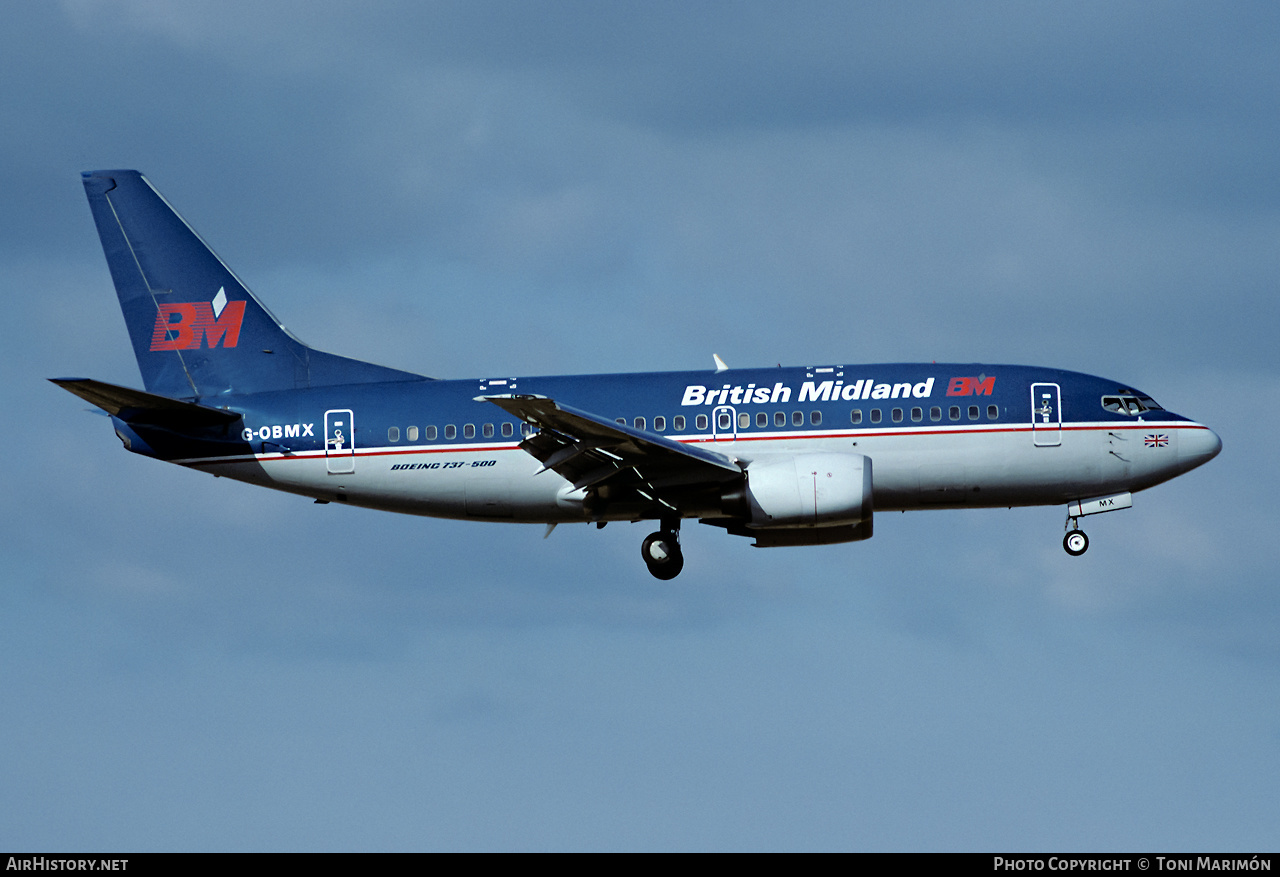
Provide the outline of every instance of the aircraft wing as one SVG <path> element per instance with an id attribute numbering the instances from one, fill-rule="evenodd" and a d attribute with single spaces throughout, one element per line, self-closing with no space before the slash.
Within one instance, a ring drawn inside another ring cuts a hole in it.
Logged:
<path id="1" fill-rule="evenodd" d="M 519 445 L 543 464 L 543 470 L 555 471 L 578 488 L 598 494 L 608 493 L 611 502 L 645 502 L 677 511 L 692 492 L 714 488 L 742 477 L 743 470 L 735 460 L 723 454 L 686 444 L 557 403 L 548 397 L 525 395 L 478 396 L 476 400 L 490 402 L 539 429 Z"/>

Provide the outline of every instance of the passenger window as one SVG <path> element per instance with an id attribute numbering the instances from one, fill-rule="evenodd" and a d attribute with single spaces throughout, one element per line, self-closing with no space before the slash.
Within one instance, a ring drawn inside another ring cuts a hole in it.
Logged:
<path id="1" fill-rule="evenodd" d="M 976 405 L 970 405 L 968 408 L 968 420 L 975 421 L 979 419 L 979 407 Z"/>
<path id="2" fill-rule="evenodd" d="M 446 439 L 451 440 L 456 437 L 456 426 L 451 424 L 446 426 L 444 431 L 444 435 Z"/>
<path id="3" fill-rule="evenodd" d="M 891 413 L 891 417 L 893 422 L 898 423 L 903 420 L 903 410 L 900 408 L 893 408 Z"/>
<path id="4" fill-rule="evenodd" d="M 510 422 L 504 422 L 501 426 L 501 432 L 504 437 L 508 437 L 512 436 L 514 431 L 513 426 Z"/>
<path id="5" fill-rule="evenodd" d="M 768 426 L 768 414 L 764 412 L 759 412 L 756 416 L 756 424 L 758 428 L 764 428 Z"/>
<path id="6" fill-rule="evenodd" d="M 941 408 L 937 406 L 930 407 L 930 420 L 935 422 L 940 421 L 942 416 L 941 412 Z"/>
<path id="7" fill-rule="evenodd" d="M 406 440 L 413 442 L 417 442 L 419 435 L 419 430 L 417 426 L 411 426 L 407 428 L 406 435 Z"/>
<path id="8" fill-rule="evenodd" d="M 646 427 L 646 420 L 643 416 L 639 416 L 634 418 L 633 425 L 638 429 L 644 430 Z"/>
<path id="9" fill-rule="evenodd" d="M 919 422 L 923 420 L 923 412 L 921 408 L 917 407 L 913 407 L 911 410 L 911 418 L 913 422 Z"/>
<path id="10" fill-rule="evenodd" d="M 817 410 L 813 410 L 810 414 L 810 421 L 811 425 L 820 425 L 822 421 L 822 417 L 821 412 Z"/>
<path id="11" fill-rule="evenodd" d="M 654 431 L 661 433 L 666 431 L 666 421 L 664 416 L 655 416 L 653 420 Z"/>
<path id="12" fill-rule="evenodd" d="M 987 413 L 988 419 L 993 420 L 997 420 L 999 416 L 999 410 L 997 406 L 993 405 L 989 405 L 987 409 Z"/>
<path id="13" fill-rule="evenodd" d="M 523 421 L 520 426 L 521 434 L 523 436 L 531 436 L 535 432 L 533 425 Z"/>
<path id="14" fill-rule="evenodd" d="M 681 415 L 674 416 L 673 422 L 675 431 L 684 431 L 686 426 L 685 416 Z"/>
<path id="15" fill-rule="evenodd" d="M 494 437 L 494 425 L 491 423 L 485 423 L 482 428 L 483 436 L 489 438 Z"/>
<path id="16" fill-rule="evenodd" d="M 400 438 L 400 432 L 399 427 L 393 426 L 388 429 L 388 440 L 391 442 L 398 442 Z"/>
<path id="17" fill-rule="evenodd" d="M 721 430 L 727 430 L 731 425 L 731 420 L 730 415 L 726 412 L 722 412 L 717 415 L 718 427 Z"/>
<path id="18" fill-rule="evenodd" d="M 958 421 L 961 417 L 961 410 L 959 406 L 949 406 L 949 419 L 953 421 Z"/>
<path id="19" fill-rule="evenodd" d="M 870 410 L 870 422 L 874 424 L 880 423 L 882 419 L 881 409 L 875 408 Z"/>
<path id="20" fill-rule="evenodd" d="M 463 428 L 463 436 L 467 439 L 471 439 L 475 437 L 475 428 L 474 424 L 465 424 Z"/>
<path id="21" fill-rule="evenodd" d="M 695 420 L 695 428 L 699 430 L 705 430 L 708 425 L 708 419 L 706 414 L 697 414 Z"/>
<path id="22" fill-rule="evenodd" d="M 614 419 L 617 424 L 624 425 L 626 424 L 626 419 L 621 417 L 617 418 Z"/>
<path id="23" fill-rule="evenodd" d="M 437 436 L 437 429 L 434 425 L 426 427 L 425 436 L 427 440 L 432 441 L 436 440 Z"/>
<path id="24" fill-rule="evenodd" d="M 775 426 L 782 427 L 786 425 L 786 417 L 785 412 L 779 411 L 775 412 L 774 419 Z"/>
<path id="25" fill-rule="evenodd" d="M 859 409 L 855 409 L 851 411 L 851 422 L 854 424 L 860 424 L 862 421 L 862 411 Z"/>
<path id="26" fill-rule="evenodd" d="M 799 411 L 794 411 L 792 414 L 792 424 L 796 426 L 802 426 L 804 422 L 803 412 Z"/>
<path id="27" fill-rule="evenodd" d="M 750 428 L 750 415 L 744 411 L 738 414 L 738 425 L 740 429 Z"/>

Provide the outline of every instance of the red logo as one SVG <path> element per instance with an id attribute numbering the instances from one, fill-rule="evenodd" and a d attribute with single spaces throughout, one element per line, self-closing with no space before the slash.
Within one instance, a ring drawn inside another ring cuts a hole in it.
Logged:
<path id="1" fill-rule="evenodd" d="M 989 376 L 981 375 L 977 377 L 954 377 L 950 380 L 946 396 L 992 395 L 994 390 L 995 376 Z"/>
<path id="2" fill-rule="evenodd" d="M 232 348 L 237 346 L 246 304 L 241 301 L 227 301 L 216 316 L 212 302 L 173 303 L 160 304 L 150 349 L 156 351 L 200 349 L 202 346 Z"/>

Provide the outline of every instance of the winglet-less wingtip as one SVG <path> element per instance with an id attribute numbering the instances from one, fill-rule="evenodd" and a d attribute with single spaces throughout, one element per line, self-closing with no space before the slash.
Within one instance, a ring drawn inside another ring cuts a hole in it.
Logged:
<path id="1" fill-rule="evenodd" d="M 716 367 L 715 371 L 718 373 L 728 370 L 728 366 L 721 358 L 718 354 L 713 353 L 713 357 Z"/>

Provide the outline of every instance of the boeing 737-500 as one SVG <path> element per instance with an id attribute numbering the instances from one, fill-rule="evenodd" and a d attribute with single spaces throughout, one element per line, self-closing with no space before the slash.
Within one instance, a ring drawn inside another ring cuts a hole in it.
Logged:
<path id="1" fill-rule="evenodd" d="M 800 368 L 727 369 L 718 357 L 707 371 L 440 380 L 311 349 L 286 330 L 138 171 L 85 172 L 83 181 L 146 391 L 76 377 L 54 382 L 106 411 L 127 451 L 330 503 L 476 521 L 545 523 L 655 520 L 658 529 L 643 540 L 641 555 L 654 577 L 672 579 L 683 567 L 679 528 L 690 517 L 769 547 L 843 543 L 871 538 L 874 511 L 1065 504 L 1065 551 L 1080 556 L 1089 546 L 1079 518 L 1132 506 L 1132 496 L 1213 459 L 1222 443 L 1209 427 L 1165 409 L 1144 392 L 1118 381 L 1052 368 L 971 364 L 831 364 Z"/>

